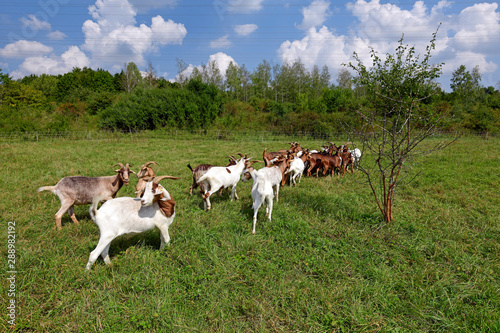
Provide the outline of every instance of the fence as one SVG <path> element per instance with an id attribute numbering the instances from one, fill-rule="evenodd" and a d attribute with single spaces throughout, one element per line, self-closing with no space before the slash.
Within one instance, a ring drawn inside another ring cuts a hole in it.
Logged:
<path id="1" fill-rule="evenodd" d="M 182 140 L 195 140 L 216 141 L 220 140 L 231 141 L 283 141 L 290 140 L 299 141 L 316 140 L 346 142 L 356 140 L 347 133 L 296 132 L 256 131 L 236 131 L 214 130 L 173 130 L 171 131 L 132 131 L 128 132 L 94 131 L 86 131 L 44 132 L 40 131 L 32 132 L 0 132 L 0 143 L 36 142 L 55 141 L 77 141 L 81 140 L 90 141 L 118 141 L 126 139 L 138 140 L 157 139 Z M 500 136 L 495 132 L 464 132 L 459 135 L 465 137 L 476 137 L 486 139 Z M 433 137 L 449 137 L 457 135 L 457 132 L 437 132 Z"/>

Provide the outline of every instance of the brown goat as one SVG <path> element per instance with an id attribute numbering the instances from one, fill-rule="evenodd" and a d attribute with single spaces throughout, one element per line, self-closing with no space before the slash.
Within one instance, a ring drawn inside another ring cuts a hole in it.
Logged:
<path id="1" fill-rule="evenodd" d="M 344 144 L 343 147 L 342 152 L 341 150 L 340 155 L 342 159 L 342 167 L 345 171 L 349 172 L 349 166 L 351 170 L 351 173 L 353 173 L 353 162 L 354 160 L 352 155 L 349 151 L 347 147 L 347 144 Z"/>
<path id="2" fill-rule="evenodd" d="M 312 170 L 316 168 L 316 177 L 318 177 L 319 170 L 323 168 L 323 176 L 325 176 L 328 170 L 332 170 L 332 176 L 336 171 L 340 171 L 342 175 L 344 174 L 342 167 L 342 160 L 339 154 L 338 149 L 334 155 L 323 154 L 319 153 L 314 153 L 309 155 L 309 163 L 310 165 L 307 171 L 307 176 L 310 176 Z"/>
<path id="3" fill-rule="evenodd" d="M 153 161 L 149 161 L 141 166 L 140 170 L 136 174 L 139 179 L 137 184 L 136 187 L 136 197 L 139 198 L 148 181 L 148 179 L 155 176 L 155 172 L 154 171 L 150 166 L 152 164 L 159 165 L 158 163 Z"/>

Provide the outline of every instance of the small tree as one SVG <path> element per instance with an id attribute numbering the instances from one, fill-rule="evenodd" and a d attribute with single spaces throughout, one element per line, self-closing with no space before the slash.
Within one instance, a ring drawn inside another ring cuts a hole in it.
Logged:
<path id="1" fill-rule="evenodd" d="M 6 86 L 11 82 L 11 79 L 8 74 L 3 74 L 1 67 L 0 70 L 0 106 L 1 106 L 3 99 L 5 87 Z"/>
<path id="2" fill-rule="evenodd" d="M 148 66 L 147 66 L 145 75 L 143 79 L 144 82 L 147 88 L 150 89 L 154 88 L 158 86 L 158 79 L 156 73 L 156 71 L 153 66 L 151 60 L 148 60 Z"/>
<path id="3" fill-rule="evenodd" d="M 339 71 L 337 79 L 337 84 L 338 82 L 339 87 L 347 89 L 351 89 L 352 87 L 352 76 L 350 72 L 346 69 L 345 68 L 341 68 Z"/>
<path id="4" fill-rule="evenodd" d="M 450 86 L 453 91 L 453 97 L 458 101 L 469 107 L 477 101 L 481 95 L 481 89 L 482 87 L 480 83 L 482 76 L 479 69 L 479 65 L 474 67 L 471 74 L 467 69 L 465 65 L 462 65 L 452 73 L 451 83 Z"/>
<path id="5" fill-rule="evenodd" d="M 360 168 L 366 176 L 376 202 L 386 222 L 390 223 L 393 219 L 393 202 L 398 187 L 414 179 L 415 175 L 410 173 L 410 163 L 415 157 L 442 149 L 455 140 L 435 143 L 431 148 L 417 149 L 423 140 L 435 133 L 437 126 L 447 115 L 434 113 L 433 111 L 423 107 L 423 102 L 439 91 L 435 80 L 441 73 L 442 64 L 430 64 L 431 52 L 435 48 L 436 30 L 422 60 L 413 47 L 403 44 L 404 35 L 400 40 L 394 55 L 387 54 L 384 61 L 373 48 L 370 53 L 373 63 L 371 68 L 366 68 L 355 52 L 354 57 L 357 64 L 349 63 L 348 65 L 357 75 L 354 79 L 355 85 L 365 88 L 371 104 L 370 108 L 362 108 L 358 111 L 364 122 L 360 136 L 364 158 Z"/>
<path id="6" fill-rule="evenodd" d="M 122 70 L 121 75 L 120 83 L 123 88 L 126 92 L 130 94 L 133 89 L 141 82 L 142 78 L 139 70 L 134 62 L 130 62 L 127 64 L 125 64 L 125 71 Z"/>

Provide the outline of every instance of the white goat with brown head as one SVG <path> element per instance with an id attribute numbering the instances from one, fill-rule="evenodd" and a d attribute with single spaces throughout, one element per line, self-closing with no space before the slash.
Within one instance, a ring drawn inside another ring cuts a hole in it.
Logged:
<path id="1" fill-rule="evenodd" d="M 168 229 L 175 217 L 175 202 L 173 198 L 169 193 L 159 182 L 164 179 L 171 179 L 175 180 L 180 178 L 169 176 L 160 176 L 149 179 L 144 189 L 142 199 L 127 197 L 122 197 L 107 201 L 97 212 L 95 221 L 99 228 L 100 232 L 100 238 L 96 247 L 90 254 L 86 269 L 89 270 L 100 254 L 106 264 L 111 264 L 108 252 L 111 242 L 118 236 L 131 233 L 141 233 L 157 227 L 160 231 L 160 237 L 161 241 L 160 250 L 165 244 L 169 244 L 170 238 Z"/>

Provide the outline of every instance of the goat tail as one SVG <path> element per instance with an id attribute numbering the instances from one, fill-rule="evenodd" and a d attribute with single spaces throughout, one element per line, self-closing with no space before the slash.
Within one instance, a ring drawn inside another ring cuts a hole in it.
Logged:
<path id="1" fill-rule="evenodd" d="M 48 191 L 54 192 L 55 186 L 42 186 L 44 187 L 39 187 L 37 190 L 37 192 Z"/>
<path id="2" fill-rule="evenodd" d="M 192 173 L 193 171 L 193 170 L 189 162 L 187 166 L 191 171 Z"/>

